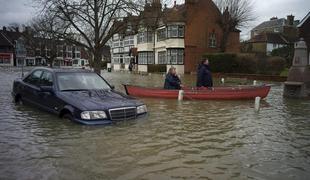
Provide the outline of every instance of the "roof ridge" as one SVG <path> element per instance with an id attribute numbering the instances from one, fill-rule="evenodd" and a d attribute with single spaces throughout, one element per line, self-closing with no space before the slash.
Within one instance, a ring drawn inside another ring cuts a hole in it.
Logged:
<path id="1" fill-rule="evenodd" d="M 310 10 L 307 14 L 301 21 L 297 26 L 299 29 L 302 25 L 303 27 L 303 25 L 307 20 L 310 16 Z"/>

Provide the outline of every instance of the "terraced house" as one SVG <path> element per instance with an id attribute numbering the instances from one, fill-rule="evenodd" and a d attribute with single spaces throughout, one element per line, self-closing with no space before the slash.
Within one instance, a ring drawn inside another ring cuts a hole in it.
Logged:
<path id="1" fill-rule="evenodd" d="M 128 69 L 129 62 L 135 62 L 137 71 L 148 72 L 149 68 L 154 65 L 163 66 L 167 69 L 172 66 L 176 67 L 178 73 L 182 74 L 196 71 L 197 65 L 204 53 L 214 53 L 222 51 L 220 47 L 223 31 L 219 23 L 224 16 L 219 10 L 212 0 L 185 0 L 185 3 L 178 5 L 175 3 L 173 7 L 169 8 L 165 5 L 163 7 L 160 0 L 148 0 L 142 13 L 138 16 L 133 16 L 129 15 L 123 20 L 129 24 L 127 30 L 114 36 L 112 40 L 112 62 L 114 70 Z M 239 52 L 240 48 L 240 44 L 239 40 L 240 34 L 240 30 L 235 30 L 229 34 L 228 40 L 226 44 L 226 52 Z"/>

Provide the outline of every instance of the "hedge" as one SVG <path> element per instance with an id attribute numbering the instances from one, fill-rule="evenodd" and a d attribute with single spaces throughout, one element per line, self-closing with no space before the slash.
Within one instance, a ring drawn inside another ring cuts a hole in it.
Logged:
<path id="1" fill-rule="evenodd" d="M 252 55 L 254 54 L 241 54 L 221 53 L 218 53 L 214 54 L 205 54 L 203 58 L 208 58 L 210 62 L 210 66 L 212 71 L 214 72 L 223 73 L 234 73 L 255 74 L 278 75 L 280 74 L 285 67 L 286 63 L 285 59 L 281 57 L 269 57 L 263 56 L 263 57 Z"/>
<path id="2" fill-rule="evenodd" d="M 166 73 L 167 71 L 167 66 L 166 65 L 154 64 L 150 64 L 152 65 L 148 65 L 148 72 L 153 73 L 159 72 Z"/>

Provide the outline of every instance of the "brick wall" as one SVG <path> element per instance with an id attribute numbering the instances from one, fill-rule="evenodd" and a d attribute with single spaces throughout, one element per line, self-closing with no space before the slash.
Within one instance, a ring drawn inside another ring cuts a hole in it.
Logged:
<path id="1" fill-rule="evenodd" d="M 218 23 L 221 19 L 221 13 L 213 2 L 212 0 L 185 0 L 186 8 L 186 17 L 185 40 L 185 72 L 188 73 L 196 71 L 197 66 L 201 59 L 204 53 L 215 53 L 220 51 L 220 43 L 222 36 L 222 30 Z M 228 43 L 227 51 L 232 52 L 240 52 L 239 32 L 231 32 L 227 45 Z M 217 46 L 214 48 L 209 47 L 209 34 L 214 32 L 216 35 Z"/>

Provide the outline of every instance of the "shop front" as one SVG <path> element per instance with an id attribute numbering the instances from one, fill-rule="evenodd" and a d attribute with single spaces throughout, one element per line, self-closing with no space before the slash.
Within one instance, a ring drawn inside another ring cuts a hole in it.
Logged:
<path id="1" fill-rule="evenodd" d="M 13 53 L 0 53 L 0 66 L 14 66 Z"/>

